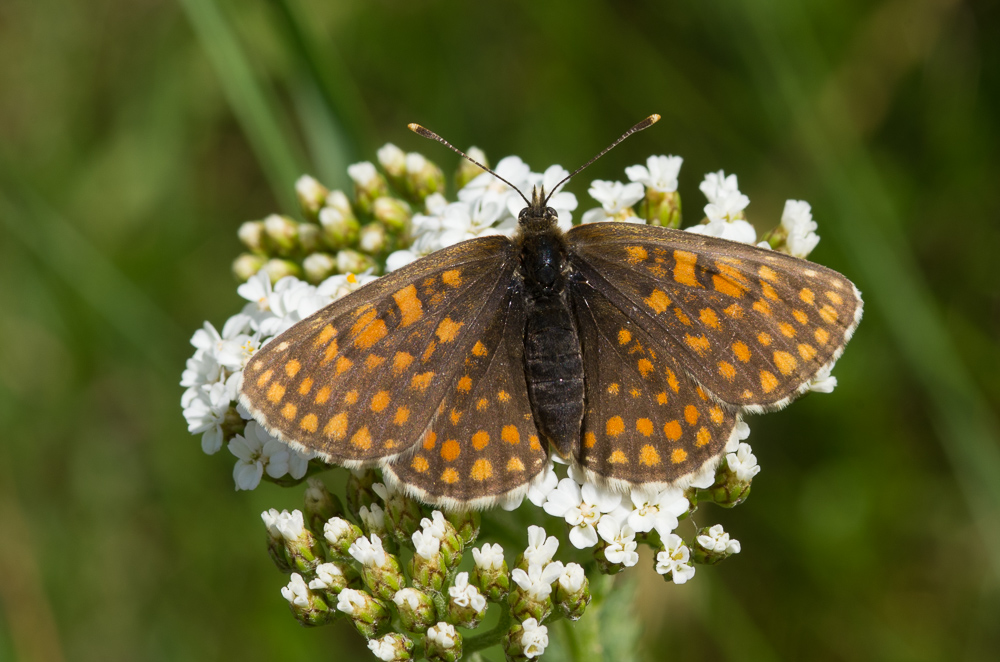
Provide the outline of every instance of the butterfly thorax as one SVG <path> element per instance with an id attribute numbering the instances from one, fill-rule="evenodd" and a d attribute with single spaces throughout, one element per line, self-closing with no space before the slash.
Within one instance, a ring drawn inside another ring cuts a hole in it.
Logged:
<path id="1" fill-rule="evenodd" d="M 522 282 L 526 316 L 524 339 L 525 375 L 532 407 L 538 429 L 563 457 L 568 457 L 579 442 L 584 408 L 584 373 L 578 331 L 567 293 L 569 264 L 565 238 L 557 223 L 558 219 L 555 210 L 544 206 L 539 193 L 535 191 L 533 204 L 523 210 L 519 216 L 520 231 L 516 239 L 520 252 L 519 274 Z"/>

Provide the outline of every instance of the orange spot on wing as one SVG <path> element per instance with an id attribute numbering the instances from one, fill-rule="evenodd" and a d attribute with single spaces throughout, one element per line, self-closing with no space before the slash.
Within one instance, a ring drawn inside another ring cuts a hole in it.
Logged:
<path id="1" fill-rule="evenodd" d="M 804 325 L 808 323 L 808 316 L 805 312 L 801 310 L 796 309 L 792 311 L 793 318 L 799 323 Z"/>
<path id="2" fill-rule="evenodd" d="M 802 359 L 807 361 L 812 360 L 816 356 L 817 352 L 815 348 L 808 344 L 798 344 L 798 351 Z"/>
<path id="3" fill-rule="evenodd" d="M 699 412 L 697 408 L 693 405 L 686 405 L 684 412 L 684 416 L 687 423 L 692 426 L 696 424 L 699 418 Z"/>
<path id="4" fill-rule="evenodd" d="M 749 361 L 751 357 L 751 353 L 746 344 L 740 341 L 733 343 L 732 348 L 736 356 L 740 361 L 745 363 Z"/>
<path id="5" fill-rule="evenodd" d="M 327 324 L 319 333 L 314 341 L 314 346 L 317 347 L 324 345 L 336 335 L 336 329 L 329 324 Z"/>
<path id="6" fill-rule="evenodd" d="M 437 345 L 436 341 L 431 341 L 425 349 L 421 357 L 421 362 L 427 362 L 431 357 L 436 349 Z"/>
<path id="7" fill-rule="evenodd" d="M 387 335 L 388 331 L 387 327 L 384 321 L 380 319 L 376 319 L 365 327 L 360 333 L 355 336 L 353 341 L 355 346 L 364 349 L 369 349 Z"/>
<path id="8" fill-rule="evenodd" d="M 337 359 L 336 366 L 336 374 L 339 375 L 348 370 L 353 366 L 353 362 L 349 359 L 343 356 Z"/>
<path id="9" fill-rule="evenodd" d="M 423 473 L 429 468 L 429 464 L 426 458 L 421 455 L 416 455 L 411 464 L 412 468 L 419 473 Z"/>
<path id="10" fill-rule="evenodd" d="M 453 341 L 458 335 L 459 331 L 464 324 L 464 322 L 454 322 L 449 318 L 445 318 L 439 325 L 435 332 L 438 338 L 445 343 Z"/>
<path id="11" fill-rule="evenodd" d="M 463 413 L 453 408 L 452 408 L 450 412 L 449 417 L 453 425 L 457 425 L 462 417 Z"/>
<path id="12" fill-rule="evenodd" d="M 736 371 L 733 365 L 724 361 L 718 362 L 718 370 L 720 374 L 725 378 L 730 381 L 734 380 L 736 375 Z"/>
<path id="13" fill-rule="evenodd" d="M 402 425 L 406 423 L 409 419 L 410 411 L 408 407 L 404 406 L 397 407 L 394 417 L 394 423 L 397 425 Z"/>
<path id="14" fill-rule="evenodd" d="M 455 439 L 450 439 L 445 441 L 442 445 L 440 450 L 440 454 L 443 459 L 450 462 L 458 458 L 461 452 L 460 444 Z"/>
<path id="15" fill-rule="evenodd" d="M 323 434 L 333 439 L 338 441 L 343 439 L 347 433 L 348 419 L 346 413 L 340 412 L 329 420 L 323 430 Z"/>
<path id="16" fill-rule="evenodd" d="M 676 441 L 680 439 L 682 435 L 682 428 L 678 420 L 673 420 L 668 422 L 664 426 L 664 435 L 671 441 Z"/>
<path id="17" fill-rule="evenodd" d="M 374 370 L 381 365 L 385 361 L 384 357 L 373 354 L 369 354 L 366 358 L 365 363 L 366 369 L 370 371 Z"/>
<path id="18" fill-rule="evenodd" d="M 596 435 L 592 432 L 587 431 L 584 435 L 584 448 L 593 448 L 596 443 Z"/>
<path id="19" fill-rule="evenodd" d="M 652 435 L 654 428 L 652 423 L 650 419 L 646 418 L 641 418 L 636 421 L 636 427 L 637 431 L 647 437 Z"/>
<path id="20" fill-rule="evenodd" d="M 843 299 L 839 293 L 831 291 L 828 291 L 824 293 L 828 299 L 833 303 L 837 305 L 841 305 L 843 303 Z"/>
<path id="21" fill-rule="evenodd" d="M 758 270 L 758 274 L 761 278 L 774 281 L 777 281 L 778 277 L 775 271 L 766 265 L 762 265 Z"/>
<path id="22" fill-rule="evenodd" d="M 427 371 L 429 372 L 422 373 L 418 375 L 414 375 L 411 380 L 411 388 L 423 391 L 429 386 L 435 374 L 433 371 Z"/>
<path id="23" fill-rule="evenodd" d="M 488 400 L 485 398 L 481 398 L 476 402 L 476 407 L 477 411 L 484 411 L 488 406 Z"/>
<path id="24" fill-rule="evenodd" d="M 611 383 L 606 390 L 608 394 L 615 395 L 619 393 L 620 388 L 618 383 Z"/>
<path id="25" fill-rule="evenodd" d="M 608 462 L 615 464 L 627 464 L 628 460 L 624 453 L 620 450 L 616 450 L 608 457 Z"/>
<path id="26" fill-rule="evenodd" d="M 626 328 L 621 328 L 618 334 L 618 339 L 619 345 L 625 345 L 631 341 L 632 335 Z"/>
<path id="27" fill-rule="evenodd" d="M 783 335 L 790 338 L 795 336 L 796 330 L 792 325 L 782 321 L 779 325 L 779 329 Z"/>
<path id="28" fill-rule="evenodd" d="M 311 389 L 314 382 L 312 378 L 306 376 L 300 384 L 297 392 L 301 395 L 307 395 Z"/>
<path id="29" fill-rule="evenodd" d="M 838 313 L 831 305 L 825 305 L 820 308 L 819 312 L 820 316 L 826 323 L 831 324 L 835 323 L 838 318 Z"/>
<path id="30" fill-rule="evenodd" d="M 352 405 L 356 403 L 358 399 L 358 392 L 355 390 L 350 390 L 345 395 L 344 400 L 347 405 Z"/>
<path id="31" fill-rule="evenodd" d="M 301 368 L 301 363 L 297 360 L 293 359 L 285 363 L 284 370 L 288 377 L 293 378 L 298 373 Z"/>
<path id="32" fill-rule="evenodd" d="M 648 376 L 653 370 L 653 364 L 647 359 L 643 358 L 638 360 L 637 365 L 638 370 L 644 378 Z"/>
<path id="33" fill-rule="evenodd" d="M 670 369 L 666 367 L 665 372 L 667 379 L 667 384 L 676 394 L 679 390 L 679 383 L 674 372 Z"/>
<path id="34" fill-rule="evenodd" d="M 384 410 L 389 404 L 391 400 L 389 393 L 386 391 L 379 391 L 372 397 L 370 405 L 371 410 L 378 413 Z"/>
<path id="35" fill-rule="evenodd" d="M 769 346 L 772 342 L 772 338 L 769 333 L 762 332 L 758 334 L 757 338 L 760 344 L 764 346 Z"/>
<path id="36" fill-rule="evenodd" d="M 372 439 L 369 431 L 366 426 L 362 426 L 350 439 L 350 443 L 354 446 L 362 450 L 369 450 L 372 444 Z"/>
<path id="37" fill-rule="evenodd" d="M 700 310 L 699 318 L 702 323 L 713 329 L 718 329 L 720 326 L 718 317 L 715 311 L 709 308 L 705 308 Z"/>
<path id="38" fill-rule="evenodd" d="M 394 355 L 393 362 L 393 373 L 398 376 L 407 369 L 414 359 L 414 356 L 406 352 L 398 352 Z"/>
<path id="39" fill-rule="evenodd" d="M 623 432 L 625 427 L 623 419 L 619 416 L 615 416 L 608 419 L 606 423 L 606 433 L 611 436 L 617 436 Z"/>
<path id="40" fill-rule="evenodd" d="M 279 402 L 283 399 L 285 392 L 285 387 L 278 383 L 272 384 L 267 393 L 267 398 L 270 402 L 275 404 Z"/>
<path id="41" fill-rule="evenodd" d="M 537 451 L 541 450 L 541 446 L 539 442 L 539 438 L 535 435 L 529 435 L 529 445 L 532 450 Z"/>
<path id="42" fill-rule="evenodd" d="M 648 254 L 645 248 L 641 246 L 626 246 L 625 249 L 628 254 L 627 261 L 629 264 L 636 265 L 644 261 L 648 258 Z"/>
<path id="43" fill-rule="evenodd" d="M 769 305 L 766 301 L 762 300 L 758 300 L 751 306 L 755 311 L 763 315 L 767 316 L 771 316 L 771 309 Z"/>
<path id="44" fill-rule="evenodd" d="M 674 310 L 676 316 L 679 321 L 686 326 L 691 326 L 692 324 L 690 319 L 679 307 L 675 307 Z"/>
<path id="45" fill-rule="evenodd" d="M 675 250 L 673 254 L 675 262 L 673 273 L 675 282 L 691 287 L 702 287 L 695 275 L 695 267 L 697 260 L 697 254 L 685 251 Z"/>
<path id="46" fill-rule="evenodd" d="M 473 347 L 472 352 L 475 356 L 480 357 L 486 356 L 488 352 L 487 348 L 481 342 L 477 341 Z"/>
<path id="47" fill-rule="evenodd" d="M 303 417 L 300 422 L 300 428 L 311 433 L 315 433 L 318 426 L 318 417 L 314 414 L 311 413 L 304 416 Z"/>
<path id="48" fill-rule="evenodd" d="M 482 450 L 488 446 L 490 439 L 488 432 L 484 430 L 478 430 L 472 437 L 472 444 L 476 450 Z"/>
<path id="49" fill-rule="evenodd" d="M 521 472 L 525 470 L 525 467 L 522 461 L 517 457 L 511 457 L 508 461 L 506 468 L 507 472 Z"/>
<path id="50" fill-rule="evenodd" d="M 711 440 L 711 433 L 706 427 L 701 427 L 698 431 L 696 435 L 696 445 L 699 447 L 707 445 Z"/>
<path id="51" fill-rule="evenodd" d="M 332 361 L 337 357 L 339 350 L 338 343 L 334 340 L 329 343 L 325 349 L 323 357 L 320 364 L 325 365 Z"/>
<path id="52" fill-rule="evenodd" d="M 509 402 L 511 398 L 509 394 L 505 390 L 500 390 L 497 395 L 498 399 L 501 403 L 505 403 Z"/>
<path id="53" fill-rule="evenodd" d="M 671 456 L 671 462 L 675 464 L 679 464 L 684 462 L 687 457 L 687 452 L 681 448 L 677 448 L 672 451 Z"/>
<path id="54" fill-rule="evenodd" d="M 314 401 L 317 404 L 324 404 L 329 399 L 331 392 L 331 388 L 328 386 L 324 386 L 318 391 Z"/>
<path id="55" fill-rule="evenodd" d="M 422 318 L 423 314 L 423 310 L 422 303 L 418 297 L 416 287 L 412 284 L 394 293 L 393 297 L 400 311 L 401 317 L 400 327 L 406 327 Z"/>
<path id="56" fill-rule="evenodd" d="M 469 392 L 472 386 L 472 382 L 471 378 L 467 376 L 463 376 L 457 383 L 457 390 L 461 392 Z"/>
<path id="57" fill-rule="evenodd" d="M 459 475 L 457 471 L 452 467 L 448 467 L 442 472 L 441 477 L 442 481 L 448 484 L 453 484 L 459 480 Z"/>
<path id="58" fill-rule="evenodd" d="M 433 431 L 428 431 L 423 440 L 422 445 L 425 450 L 431 450 L 435 447 L 437 436 Z"/>
<path id="59" fill-rule="evenodd" d="M 735 298 L 739 298 L 745 293 L 746 289 L 736 282 L 725 276 L 716 274 L 712 276 L 713 288 L 720 293 Z"/>
<path id="60" fill-rule="evenodd" d="M 284 418 L 288 420 L 292 420 L 296 417 L 297 411 L 297 406 L 292 403 L 286 403 L 284 407 L 282 408 L 281 413 Z"/>
<path id="61" fill-rule="evenodd" d="M 520 436 L 517 427 L 513 425 L 505 425 L 501 431 L 501 438 L 504 442 L 515 445 L 520 443 Z"/>
<path id="62" fill-rule="evenodd" d="M 776 301 L 779 300 L 779 296 L 771 285 L 763 281 L 760 281 L 763 293 L 768 298 Z"/>
<path id="63" fill-rule="evenodd" d="M 647 466 L 654 466 L 660 464 L 661 460 L 660 456 L 656 449 L 651 445 L 644 445 L 641 449 L 639 455 L 640 463 Z"/>
<path id="64" fill-rule="evenodd" d="M 657 400 L 658 404 L 662 405 L 666 405 L 668 402 L 668 398 L 666 392 L 660 392 L 657 396 Z"/>
<path id="65" fill-rule="evenodd" d="M 710 347 L 710 342 L 704 334 L 700 336 L 696 337 L 686 333 L 685 338 L 685 342 L 694 350 L 699 354 L 706 352 Z"/>
<path id="66" fill-rule="evenodd" d="M 804 302 L 811 305 L 815 303 L 815 294 L 811 289 L 807 288 L 802 288 L 799 293 L 800 299 Z"/>
<path id="67" fill-rule="evenodd" d="M 657 314 L 663 313 L 668 308 L 671 303 L 670 299 L 663 290 L 655 289 L 648 297 L 643 300 Z"/>
<path id="68" fill-rule="evenodd" d="M 822 344 L 826 344 L 829 339 L 829 334 L 826 330 L 821 328 L 817 328 L 814 333 L 814 336 L 818 343 Z"/>
<path id="69" fill-rule="evenodd" d="M 723 310 L 726 315 L 735 319 L 742 319 L 743 315 L 743 309 L 737 304 L 732 304 Z"/>
<path id="70" fill-rule="evenodd" d="M 718 425 L 722 424 L 724 417 L 724 413 L 720 406 L 713 406 L 709 411 L 709 415 L 712 422 Z"/>
<path id="71" fill-rule="evenodd" d="M 790 353 L 782 351 L 776 351 L 773 356 L 775 364 L 783 375 L 787 376 L 792 374 L 797 366 L 797 361 Z"/>
<path id="72" fill-rule="evenodd" d="M 486 480 L 493 476 L 492 464 L 487 459 L 479 459 L 474 462 L 471 471 L 471 475 L 474 480 L 481 482 Z"/>
<path id="73" fill-rule="evenodd" d="M 462 282 L 461 274 L 460 270 L 448 270 L 443 273 L 441 277 L 443 283 L 452 287 L 460 286 Z"/>
<path id="74" fill-rule="evenodd" d="M 263 387 L 270 380 L 273 375 L 273 369 L 269 369 L 261 374 L 258 378 L 256 383 L 258 387 Z"/>
<path id="75" fill-rule="evenodd" d="M 761 370 L 760 375 L 761 385 L 764 392 L 769 393 L 773 391 L 780 383 L 774 374 L 770 372 Z"/>

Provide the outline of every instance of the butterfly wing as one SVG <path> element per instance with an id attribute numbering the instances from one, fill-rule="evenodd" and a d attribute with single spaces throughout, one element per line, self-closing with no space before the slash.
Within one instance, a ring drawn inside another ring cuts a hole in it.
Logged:
<path id="1" fill-rule="evenodd" d="M 850 281 L 831 269 L 774 251 L 702 235 L 636 224 L 600 223 L 575 227 L 566 235 L 574 271 L 639 326 L 662 342 L 685 370 L 718 399 L 752 412 L 780 408 L 806 389 L 814 376 L 838 358 L 860 319 L 862 308 L 860 294 Z"/>
<path id="2" fill-rule="evenodd" d="M 464 368 L 463 361 L 491 322 L 500 303 L 507 299 L 517 261 L 516 249 L 507 237 L 495 236 L 471 240 L 447 248 L 389 274 L 339 300 L 296 325 L 261 348 L 246 365 L 239 400 L 266 429 L 289 444 L 315 452 L 326 462 L 362 467 L 403 453 L 420 439 L 445 396 L 452 391 Z"/>
<path id="3" fill-rule="evenodd" d="M 492 319 L 458 365 L 460 369 L 443 399 L 414 453 L 397 458 L 383 467 L 385 477 L 423 500 L 449 507 L 483 507 L 493 504 L 499 497 L 524 489 L 546 466 L 547 454 L 541 443 L 533 421 L 524 374 L 523 343 L 525 313 L 520 281 L 516 279 L 496 309 Z"/>
<path id="4" fill-rule="evenodd" d="M 714 462 L 723 451 L 738 420 L 736 410 L 712 400 L 687 373 L 672 353 L 659 339 L 663 334 L 652 335 L 591 284 L 580 279 L 571 282 L 570 291 L 577 322 L 586 376 L 586 406 L 577 461 L 581 466 L 619 487 L 643 484 L 675 485 L 693 477 L 706 462 Z"/>

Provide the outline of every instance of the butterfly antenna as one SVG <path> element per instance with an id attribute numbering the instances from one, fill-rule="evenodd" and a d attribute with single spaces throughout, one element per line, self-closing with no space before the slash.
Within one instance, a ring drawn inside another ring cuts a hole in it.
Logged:
<path id="1" fill-rule="evenodd" d="M 547 205 L 548 199 L 566 182 L 571 178 L 592 164 L 627 138 L 633 134 L 650 127 L 661 119 L 659 114 L 653 114 L 632 127 L 605 149 L 560 181 L 551 191 L 545 199 L 543 205 Z"/>
<path id="2" fill-rule="evenodd" d="M 407 128 L 421 136 L 438 142 L 444 145 L 464 158 L 495 177 L 506 184 L 520 195 L 530 207 L 531 203 L 519 189 L 510 182 L 499 175 L 487 166 L 480 163 L 462 151 L 457 148 L 434 132 L 416 123 L 410 123 Z"/>

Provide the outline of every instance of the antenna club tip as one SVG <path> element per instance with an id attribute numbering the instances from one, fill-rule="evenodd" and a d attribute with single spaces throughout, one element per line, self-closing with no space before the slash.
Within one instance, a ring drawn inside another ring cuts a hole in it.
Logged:
<path id="1" fill-rule="evenodd" d="M 661 115 L 653 113 L 655 114 L 650 115 L 648 119 L 651 125 L 657 122 L 661 119 Z"/>
<path id="2" fill-rule="evenodd" d="M 420 125 L 416 123 L 409 123 L 407 126 L 409 130 L 410 130 L 416 133 L 419 133 L 421 129 L 423 129 L 424 128 Z"/>

